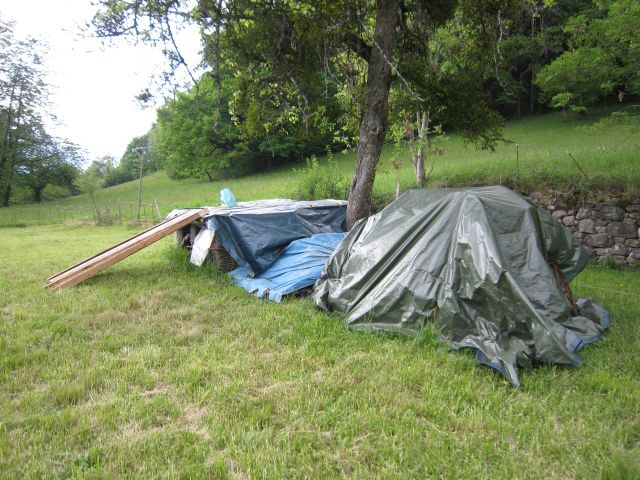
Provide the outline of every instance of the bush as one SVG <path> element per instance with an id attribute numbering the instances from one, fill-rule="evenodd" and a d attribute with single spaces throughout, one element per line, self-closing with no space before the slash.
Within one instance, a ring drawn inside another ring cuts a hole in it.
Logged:
<path id="1" fill-rule="evenodd" d="M 105 175 L 104 182 L 104 187 L 109 187 L 113 186 L 133 180 L 137 177 L 125 168 L 121 166 L 119 166 L 114 169 L 110 171 Z"/>
<path id="2" fill-rule="evenodd" d="M 295 194 L 296 198 L 300 200 L 313 200 L 330 198 L 335 199 L 347 199 L 349 182 L 347 178 L 339 175 L 337 171 L 337 163 L 329 151 L 327 158 L 327 163 L 324 165 L 320 165 L 316 157 L 312 156 L 306 160 L 306 167 L 301 169 L 293 169 L 297 179 L 297 186 Z"/>

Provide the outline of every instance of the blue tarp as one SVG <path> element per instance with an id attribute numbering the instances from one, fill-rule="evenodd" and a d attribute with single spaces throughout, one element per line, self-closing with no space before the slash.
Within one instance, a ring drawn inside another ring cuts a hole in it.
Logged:
<path id="1" fill-rule="evenodd" d="M 209 210 L 209 215 L 203 219 L 205 227 L 215 230 L 217 239 L 239 266 L 248 267 L 253 274 L 259 274 L 269 267 L 279 256 L 286 246 L 295 240 L 322 233 L 341 232 L 345 230 L 346 201 L 330 200 L 298 201 L 285 199 L 274 199 L 250 202 L 239 202 L 233 207 L 217 207 Z"/>
<path id="2" fill-rule="evenodd" d="M 280 303 L 283 296 L 298 290 L 312 286 L 319 277 L 328 258 L 347 234 L 343 233 L 322 233 L 291 242 L 277 259 L 262 273 L 251 278 L 249 267 L 240 267 L 228 273 L 236 284 L 260 298 L 266 298 Z"/>

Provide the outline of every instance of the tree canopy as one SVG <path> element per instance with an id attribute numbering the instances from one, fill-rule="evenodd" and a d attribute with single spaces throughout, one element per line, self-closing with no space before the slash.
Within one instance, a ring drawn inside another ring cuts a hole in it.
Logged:
<path id="1" fill-rule="evenodd" d="M 2 206 L 8 206 L 18 191 L 26 189 L 31 192 L 32 199 L 40 202 L 43 198 L 43 192 L 47 185 L 57 185 L 72 190 L 74 180 L 77 175 L 81 157 L 79 149 L 65 140 L 58 139 L 47 133 L 43 118 L 48 100 L 48 91 L 43 64 L 44 46 L 35 39 L 20 40 L 15 37 L 12 25 L 0 19 L 0 189 Z"/>
<path id="2" fill-rule="evenodd" d="M 540 70 L 537 81 L 546 99 L 555 107 L 572 109 L 582 111 L 588 106 L 612 98 L 622 101 L 627 96 L 637 96 L 640 92 L 640 3 L 634 0 L 599 1 L 594 9 L 580 13 L 568 20 L 563 29 L 568 34 L 569 48 L 559 56 Z"/>
<path id="3" fill-rule="evenodd" d="M 136 34 L 138 39 L 153 41 L 166 35 L 171 16 L 190 19 L 199 23 L 203 31 L 206 59 L 213 68 L 213 79 L 216 93 L 208 97 L 198 90 L 206 90 L 210 85 L 196 85 L 189 94 L 180 94 L 159 112 L 159 124 L 167 145 L 174 139 L 172 152 L 166 158 L 173 171 L 193 175 L 212 174 L 204 165 L 225 169 L 229 163 L 228 152 L 218 147 L 225 142 L 211 141 L 220 122 L 235 123 L 225 141 L 236 141 L 246 149 L 257 139 L 285 135 L 287 139 L 306 140 L 325 132 L 338 140 L 357 140 L 358 158 L 350 190 L 349 225 L 368 214 L 376 167 L 389 125 L 389 98 L 395 98 L 393 119 L 413 118 L 415 110 L 429 110 L 436 121 L 446 121 L 472 139 L 490 147 L 499 139 L 500 117 L 492 111 L 483 88 L 497 28 L 517 12 L 515 0 L 449 1 L 427 2 L 415 0 L 392 1 L 342 0 L 331 2 L 299 1 L 256 2 L 248 0 L 201 0 L 194 11 L 180 10 L 181 4 L 175 1 L 137 0 L 115 2 L 101 1 L 93 22 L 97 35 L 111 36 Z M 184 109 L 188 103 L 198 112 L 197 121 Z M 140 33 L 142 23 L 150 27 Z"/>

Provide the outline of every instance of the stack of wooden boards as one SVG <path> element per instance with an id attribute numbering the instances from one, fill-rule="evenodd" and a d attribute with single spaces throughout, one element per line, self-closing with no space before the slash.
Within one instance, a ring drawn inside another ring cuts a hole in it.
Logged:
<path id="1" fill-rule="evenodd" d="M 193 222 L 204 217 L 209 209 L 190 209 L 170 219 L 164 221 L 116 245 L 78 263 L 61 272 L 49 277 L 45 288 L 56 290 L 75 285 L 116 263 L 149 245 L 159 240 Z"/>

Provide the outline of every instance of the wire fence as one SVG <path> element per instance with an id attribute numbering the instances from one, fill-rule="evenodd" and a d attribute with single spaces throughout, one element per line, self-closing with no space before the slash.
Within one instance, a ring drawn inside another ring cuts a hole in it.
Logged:
<path id="1" fill-rule="evenodd" d="M 69 224 L 104 225 L 152 224 L 163 220 L 170 211 L 184 206 L 176 203 L 160 203 L 155 199 L 151 202 L 141 203 L 138 209 L 138 202 L 118 202 L 111 204 L 97 203 L 95 206 L 91 204 L 73 205 L 58 205 L 54 203 L 48 203 L 13 206 L 7 209 L 0 209 L 0 226 L 9 227 L 22 227 L 40 225 Z"/>

